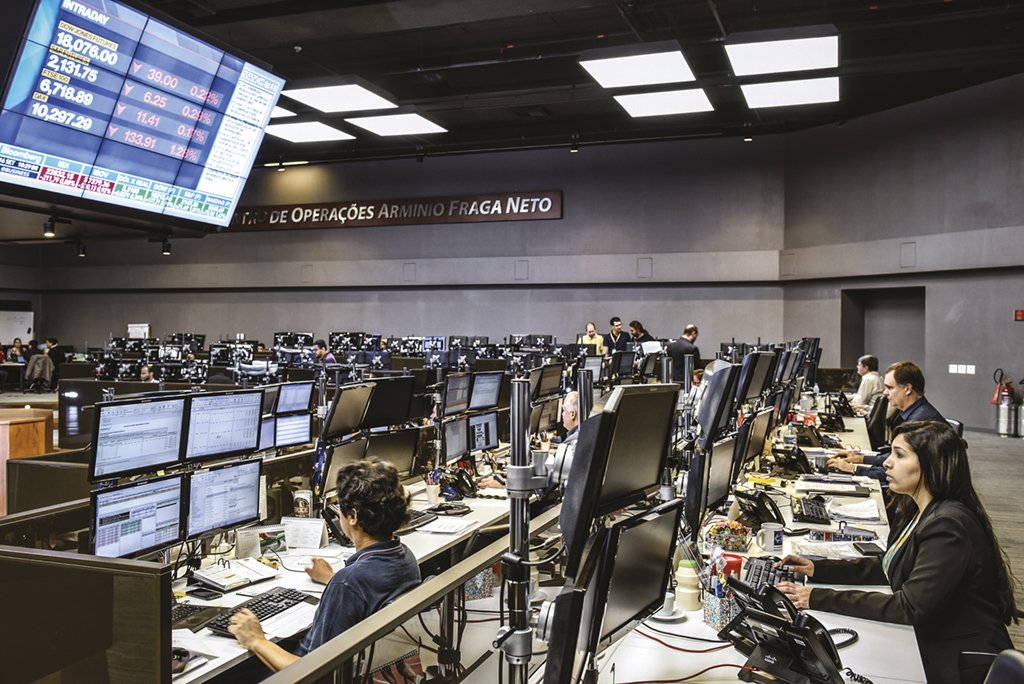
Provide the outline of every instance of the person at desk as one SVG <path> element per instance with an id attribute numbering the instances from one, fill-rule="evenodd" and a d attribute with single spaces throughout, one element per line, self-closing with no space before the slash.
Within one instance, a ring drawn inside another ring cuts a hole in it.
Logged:
<path id="1" fill-rule="evenodd" d="M 595 353 L 603 355 L 607 353 L 603 336 L 597 333 L 595 323 L 591 321 L 586 324 L 586 333 L 578 338 L 577 344 L 584 345 L 594 345 L 595 349 Z"/>
<path id="2" fill-rule="evenodd" d="M 7 351 L 7 361 L 12 362 L 21 363 L 25 361 L 26 354 L 20 337 L 16 337 L 13 341 L 12 346 Z"/>
<path id="3" fill-rule="evenodd" d="M 885 388 L 883 380 L 878 372 L 879 362 L 877 357 L 872 355 L 864 355 L 859 358 L 856 369 L 861 378 L 858 389 L 850 403 L 857 407 L 869 407 L 875 399 L 883 394 Z"/>
<path id="4" fill-rule="evenodd" d="M 231 618 L 228 628 L 242 646 L 254 654 L 273 671 L 279 671 L 377 611 L 402 594 L 418 586 L 421 580 L 417 561 L 412 552 L 395 537 L 395 533 L 407 519 L 408 500 L 394 466 L 385 462 L 364 460 L 343 465 L 338 472 L 336 488 L 342 530 L 354 544 L 356 551 L 347 561 L 343 569 L 335 573 L 324 559 L 315 559 L 306 572 L 315 581 L 327 585 L 308 631 L 293 653 L 267 639 L 257 617 L 245 608 Z"/>
<path id="5" fill-rule="evenodd" d="M 628 351 L 632 339 L 629 333 L 624 333 L 622 329 L 622 320 L 618 316 L 614 316 L 608 321 L 611 328 L 609 334 L 605 337 L 606 351 L 606 355 L 610 355 L 616 351 Z"/>
<path id="6" fill-rule="evenodd" d="M 700 352 L 695 343 L 699 333 L 697 326 L 691 323 L 684 328 L 682 336 L 668 345 L 666 350 L 673 363 L 673 382 L 683 382 L 685 369 L 685 355 L 693 355 L 693 362 L 692 369 L 700 368 Z"/>
<path id="7" fill-rule="evenodd" d="M 925 380 L 922 370 L 911 361 L 902 361 L 890 365 L 886 371 L 883 394 L 888 399 L 890 407 L 898 411 L 887 421 L 890 432 L 903 423 L 923 420 L 945 422 L 944 418 L 924 397 Z M 862 454 L 844 451 L 838 453 L 826 462 L 828 466 L 844 472 L 865 475 L 885 482 L 885 474 L 881 466 L 889 454 L 889 447 L 883 447 L 878 454 L 866 456 Z"/>
<path id="8" fill-rule="evenodd" d="M 891 492 L 898 495 L 898 521 L 891 531 L 884 556 L 850 560 L 813 560 L 789 554 L 780 563 L 820 583 L 890 585 L 892 593 L 831 589 L 784 582 L 778 585 L 798 609 L 808 608 L 862 618 L 913 625 L 928 683 L 935 684 L 981 682 L 986 672 L 960 672 L 958 662 L 960 651 L 999 652 L 1012 646 L 1006 627 L 1018 615 L 1013 592 L 1013 577 L 986 513 L 972 485 L 965 443 L 945 421 L 912 421 L 899 426 L 884 465 Z"/>
<path id="9" fill-rule="evenodd" d="M 632 320 L 629 325 L 629 332 L 634 342 L 638 344 L 641 344 L 645 342 L 655 341 L 655 339 L 644 327 L 641 322 L 637 320 Z"/>
<path id="10" fill-rule="evenodd" d="M 148 364 L 143 364 L 140 368 L 140 374 L 139 378 L 141 382 L 152 383 L 158 383 L 159 381 Z"/>
<path id="11" fill-rule="evenodd" d="M 333 354 L 328 348 L 326 341 L 322 339 L 319 339 L 314 342 L 314 360 L 316 364 L 329 365 L 337 364 L 337 361 Z"/>

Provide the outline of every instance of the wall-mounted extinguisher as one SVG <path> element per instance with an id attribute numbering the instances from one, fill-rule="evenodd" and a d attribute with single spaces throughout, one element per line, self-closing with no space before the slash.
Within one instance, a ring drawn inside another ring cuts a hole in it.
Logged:
<path id="1" fill-rule="evenodd" d="M 1012 381 L 1004 381 L 1004 370 L 998 367 L 993 374 L 993 379 L 996 385 L 992 399 L 990 403 L 994 405 L 1003 404 L 1014 404 L 1014 390 Z"/>

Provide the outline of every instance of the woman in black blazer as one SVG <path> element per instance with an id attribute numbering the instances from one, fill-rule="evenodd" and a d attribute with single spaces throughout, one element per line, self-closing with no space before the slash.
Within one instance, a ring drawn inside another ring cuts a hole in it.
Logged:
<path id="1" fill-rule="evenodd" d="M 798 607 L 826 611 L 862 618 L 913 625 L 929 684 L 981 682 L 986 672 L 959 672 L 958 658 L 961 651 L 998 652 L 1013 647 L 1005 627 L 1016 614 L 1009 567 L 995 537 L 989 519 L 974 490 L 967 461 L 966 445 L 947 424 L 933 421 L 908 422 L 896 428 L 890 457 L 883 463 L 891 493 L 899 495 L 897 523 L 892 527 L 886 553 L 880 557 L 838 561 L 815 561 L 790 554 L 781 563 L 821 583 L 842 584 L 890 585 L 892 593 L 832 589 L 783 583 L 778 586 Z"/>

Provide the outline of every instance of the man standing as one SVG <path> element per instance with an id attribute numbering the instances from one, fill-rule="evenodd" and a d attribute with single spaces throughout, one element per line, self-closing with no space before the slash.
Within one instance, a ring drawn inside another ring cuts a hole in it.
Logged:
<path id="1" fill-rule="evenodd" d="M 622 319 L 616 316 L 611 318 L 609 322 L 611 327 L 609 334 L 605 337 L 606 355 L 610 355 L 617 351 L 627 351 L 632 340 L 631 336 L 622 330 Z"/>
<path id="2" fill-rule="evenodd" d="M 876 398 L 883 394 L 885 387 L 884 382 L 878 372 L 878 358 L 872 355 L 865 355 L 859 358 L 857 365 L 857 371 L 861 378 L 859 387 L 851 402 L 855 406 L 870 407 Z"/>
<path id="3" fill-rule="evenodd" d="M 945 422 L 943 416 L 928 401 L 924 395 L 925 380 L 921 369 L 911 361 L 902 361 L 892 364 L 887 368 L 884 380 L 884 396 L 889 400 L 889 405 L 897 411 L 889 420 L 887 424 L 890 432 L 903 423 L 913 421 L 934 421 Z M 889 456 L 890 446 L 883 446 L 877 455 L 866 455 L 849 452 L 840 452 L 828 461 L 828 466 L 846 472 L 869 476 L 884 481 L 885 473 L 882 464 Z"/>
<path id="4" fill-rule="evenodd" d="M 667 352 L 673 363 L 673 382 L 684 382 L 684 356 L 693 355 L 693 370 L 699 369 L 701 363 L 699 349 L 695 343 L 698 336 L 698 327 L 693 324 L 688 324 L 684 329 L 681 337 L 668 345 Z"/>
<path id="5" fill-rule="evenodd" d="M 593 345 L 595 348 L 595 354 L 606 354 L 604 339 L 601 335 L 596 333 L 596 326 L 594 322 L 588 322 L 586 325 L 586 334 L 579 337 L 577 343 L 581 345 Z"/>

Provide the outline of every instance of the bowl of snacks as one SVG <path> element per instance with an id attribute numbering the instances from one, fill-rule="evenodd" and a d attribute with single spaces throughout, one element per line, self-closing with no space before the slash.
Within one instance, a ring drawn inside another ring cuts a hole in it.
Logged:
<path id="1" fill-rule="evenodd" d="M 726 551 L 742 552 L 747 550 L 751 535 L 751 529 L 739 522 L 730 520 L 715 520 L 706 528 L 705 537 L 706 544 L 713 547 L 720 547 Z"/>

